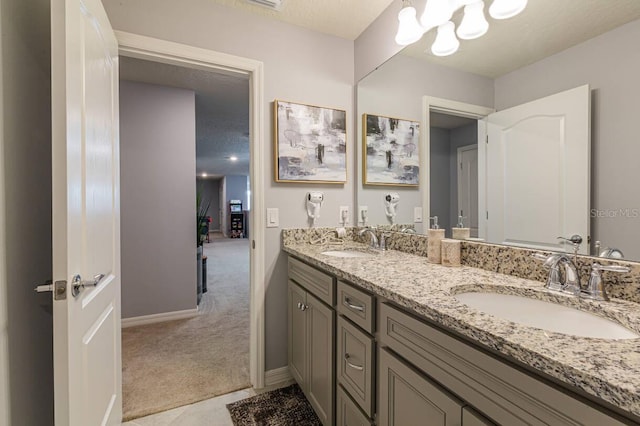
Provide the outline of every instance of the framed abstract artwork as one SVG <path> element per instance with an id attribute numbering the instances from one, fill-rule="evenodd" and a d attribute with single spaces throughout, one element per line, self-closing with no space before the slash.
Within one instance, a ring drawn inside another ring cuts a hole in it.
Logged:
<path id="1" fill-rule="evenodd" d="M 419 143 L 420 139 L 419 130 L 419 122 L 370 114 L 363 114 L 363 139 L 362 143 L 363 173 L 363 184 L 368 185 L 418 186 L 419 180 L 420 162 Z"/>
<path id="2" fill-rule="evenodd" d="M 274 100 L 274 166 L 276 182 L 315 183 L 343 184 L 347 181 L 346 122 L 346 111 L 337 109 L 301 104 L 278 100 Z"/>

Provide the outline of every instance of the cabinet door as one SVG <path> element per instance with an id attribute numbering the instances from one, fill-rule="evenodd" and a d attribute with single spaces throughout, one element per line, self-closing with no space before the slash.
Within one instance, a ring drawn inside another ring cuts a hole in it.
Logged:
<path id="1" fill-rule="evenodd" d="M 463 426 L 495 426 L 493 423 L 477 412 L 473 409 L 469 407 L 465 407 L 462 412 Z"/>
<path id="2" fill-rule="evenodd" d="M 307 357 L 306 353 L 307 345 L 307 333 L 306 312 L 300 308 L 306 303 L 306 292 L 300 287 L 289 280 L 288 291 L 288 363 L 291 374 L 303 390 L 306 390 L 307 374 Z"/>
<path id="3" fill-rule="evenodd" d="M 436 426 L 460 426 L 462 422 L 462 409 L 463 403 L 398 359 L 382 347 L 379 352 L 379 426 L 398 426 L 422 424 Z"/>
<path id="4" fill-rule="evenodd" d="M 305 310 L 308 332 L 308 364 L 307 397 L 324 425 L 328 426 L 333 424 L 334 414 L 334 403 L 335 369 L 334 365 L 335 347 L 335 312 L 309 293 L 305 296 L 307 301 Z"/>
<path id="5" fill-rule="evenodd" d="M 338 319 L 337 336 L 337 346 L 336 373 L 338 381 L 367 415 L 373 418 L 374 384 L 373 339 L 348 321 L 341 315 Z"/>
<path id="6" fill-rule="evenodd" d="M 337 385 L 336 406 L 336 426 L 371 426 L 371 422 L 361 411 L 356 404 L 342 387 L 343 386 Z"/>

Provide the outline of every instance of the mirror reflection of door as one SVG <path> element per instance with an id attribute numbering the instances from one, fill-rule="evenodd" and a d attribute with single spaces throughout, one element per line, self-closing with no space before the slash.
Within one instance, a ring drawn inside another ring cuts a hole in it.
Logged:
<path id="1" fill-rule="evenodd" d="M 457 148 L 457 162 L 458 166 L 457 173 L 458 190 L 457 194 L 458 202 L 458 215 L 462 217 L 462 222 L 465 226 L 470 228 L 470 233 L 471 237 L 478 237 L 478 146 L 475 144 Z"/>
<path id="2" fill-rule="evenodd" d="M 486 172 L 486 193 L 480 185 L 480 197 L 486 196 L 487 211 L 485 216 L 480 215 L 481 229 L 485 220 L 487 240 L 495 243 L 549 250 L 572 250 L 558 240 L 558 236 L 567 237 L 578 233 L 587 242 L 589 234 L 590 178 L 590 87 L 586 85 L 490 114 L 486 119 L 488 142 L 479 144 L 481 151 L 486 151 L 486 168 L 481 168 L 480 173 Z M 580 253 L 587 254 L 588 244 L 583 244 Z"/>

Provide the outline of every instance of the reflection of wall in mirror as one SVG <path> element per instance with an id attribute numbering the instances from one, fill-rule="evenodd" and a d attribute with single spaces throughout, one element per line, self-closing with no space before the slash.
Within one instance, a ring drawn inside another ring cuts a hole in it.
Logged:
<path id="1" fill-rule="evenodd" d="M 640 156 L 640 141 L 638 137 L 637 96 L 632 95 L 640 93 L 638 78 L 640 74 L 640 51 L 637 47 L 637 42 L 640 38 L 640 19 L 528 66 L 495 79 L 495 107 L 500 110 L 583 84 L 588 83 L 592 90 L 592 194 L 591 207 L 602 210 L 614 210 L 624 208 L 640 208 L 640 191 L 636 183 L 640 181 L 640 170 L 637 166 L 637 160 Z M 621 249 L 627 259 L 640 260 L 640 217 L 611 217 L 592 218 L 591 231 L 592 243 L 599 239 L 605 245 Z"/>
<path id="2" fill-rule="evenodd" d="M 634 164 L 640 156 L 640 144 L 638 140 L 636 99 L 632 94 L 638 92 L 640 69 L 640 51 L 635 45 L 640 36 L 640 21 L 636 20 L 564 51 L 495 79 L 465 73 L 401 55 L 397 55 L 359 83 L 358 90 L 358 111 L 368 110 L 391 115 L 414 116 L 421 111 L 420 98 L 425 95 L 492 107 L 500 110 L 588 83 L 592 89 L 592 208 L 601 211 L 640 208 L 640 193 L 636 185 L 640 178 L 640 169 Z M 614 216 L 593 217 L 591 228 L 591 241 L 600 240 L 604 245 L 622 249 L 627 259 L 640 260 L 640 218 L 622 215 Z M 362 204 L 374 196 L 358 185 L 358 202 Z"/>
<path id="3" fill-rule="evenodd" d="M 422 95 L 436 96 L 479 105 L 493 106 L 493 79 L 455 70 L 402 55 L 398 55 L 358 83 L 358 111 L 360 115 L 368 112 L 395 117 L 403 117 L 417 119 L 422 115 Z M 369 206 L 369 224 L 381 224 L 386 223 L 383 206 L 379 203 L 385 191 L 384 187 L 363 187 L 362 182 L 362 162 L 358 161 L 358 185 L 357 190 L 358 204 Z M 422 205 L 422 191 L 419 189 L 398 187 L 396 191 L 400 194 L 402 201 L 397 213 L 397 222 L 402 223 L 413 223 L 413 209 Z M 362 129 L 361 124 L 358 128 L 358 140 L 362 142 Z M 416 229 L 419 233 L 426 228 L 426 222 L 421 228 L 419 223 Z M 360 149 L 356 151 L 361 155 Z"/>

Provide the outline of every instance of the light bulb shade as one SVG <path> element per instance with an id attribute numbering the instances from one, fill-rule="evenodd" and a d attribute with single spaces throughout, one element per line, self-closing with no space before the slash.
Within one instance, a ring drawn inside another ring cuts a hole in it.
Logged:
<path id="1" fill-rule="evenodd" d="M 454 22 L 448 21 L 438 27 L 436 39 L 431 48 L 432 53 L 437 56 L 447 56 L 453 54 L 458 50 L 460 43 L 456 36 L 454 31 L 455 27 Z"/>
<path id="2" fill-rule="evenodd" d="M 422 36 L 424 32 L 423 29 L 418 22 L 416 10 L 413 6 L 404 6 L 398 14 L 399 27 L 395 39 L 396 43 L 403 46 L 411 44 L 419 40 Z"/>
<path id="3" fill-rule="evenodd" d="M 489 25 L 484 14 L 484 5 L 483 1 L 478 1 L 476 2 L 465 6 L 463 18 L 456 32 L 459 38 L 466 40 L 475 39 L 480 37 L 488 31 Z"/>
<path id="4" fill-rule="evenodd" d="M 454 12 L 452 2 L 449 0 L 427 0 L 423 14 L 421 15 L 420 22 L 423 28 L 427 31 L 432 28 L 440 26 L 450 20 Z"/>
<path id="5" fill-rule="evenodd" d="M 524 10 L 527 4 L 527 0 L 494 0 L 489 9 L 489 13 L 493 19 L 507 19 L 515 16 Z"/>

